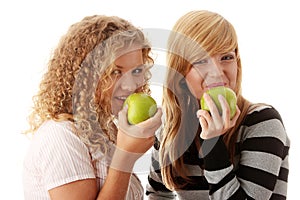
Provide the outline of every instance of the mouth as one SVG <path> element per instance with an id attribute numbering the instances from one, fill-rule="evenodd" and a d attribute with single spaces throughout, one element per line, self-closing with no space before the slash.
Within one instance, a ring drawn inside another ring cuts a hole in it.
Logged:
<path id="1" fill-rule="evenodd" d="M 219 83 L 214 83 L 207 85 L 208 90 L 209 89 L 215 87 L 222 86 L 226 86 L 227 84 L 223 82 L 217 82 Z"/>
<path id="2" fill-rule="evenodd" d="M 118 97 L 114 97 L 119 100 L 124 101 L 126 100 L 127 96 L 116 96 Z"/>
<path id="3" fill-rule="evenodd" d="M 119 101 L 124 102 L 128 96 L 116 96 L 115 99 Z"/>
<path id="4" fill-rule="evenodd" d="M 123 104 L 129 95 L 121 95 L 119 96 L 115 96 L 114 98 L 123 105 Z"/>

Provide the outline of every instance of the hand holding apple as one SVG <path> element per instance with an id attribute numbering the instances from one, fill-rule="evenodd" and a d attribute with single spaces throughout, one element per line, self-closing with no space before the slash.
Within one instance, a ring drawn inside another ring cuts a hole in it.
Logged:
<path id="1" fill-rule="evenodd" d="M 116 169 L 120 171 L 129 172 L 131 173 L 135 162 L 154 145 L 155 137 L 155 132 L 161 125 L 161 120 L 162 112 L 160 108 L 158 108 L 156 114 L 150 119 L 152 120 L 147 120 L 136 125 L 132 125 L 128 123 L 128 116 L 127 118 L 128 110 L 128 106 L 124 106 L 122 110 L 118 114 L 118 122 L 117 120 L 118 131 L 116 143 L 116 147 L 112 161 L 110 167 Z"/>
<path id="2" fill-rule="evenodd" d="M 227 87 L 223 86 L 217 86 L 219 87 L 215 87 L 211 88 L 205 92 L 213 99 L 213 100 L 217 107 L 220 114 L 222 114 L 222 108 L 220 103 L 218 99 L 219 94 L 220 95 L 224 96 L 229 106 L 230 110 L 230 119 L 232 119 L 236 112 L 237 97 L 236 96 L 235 92 L 231 89 Z M 210 111 L 205 101 L 203 95 L 200 100 L 200 103 L 201 109 L 205 110 Z"/>
<path id="3" fill-rule="evenodd" d="M 137 124 L 148 119 L 154 115 L 156 113 L 157 109 L 157 105 L 156 101 L 149 95 L 144 93 L 139 92 L 141 93 L 134 93 L 128 96 L 124 103 L 123 104 L 128 106 L 128 114 L 127 112 L 128 122 L 131 124 Z"/>

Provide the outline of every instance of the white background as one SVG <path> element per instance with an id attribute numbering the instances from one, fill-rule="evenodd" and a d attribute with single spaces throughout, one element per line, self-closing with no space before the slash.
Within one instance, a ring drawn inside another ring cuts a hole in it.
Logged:
<path id="1" fill-rule="evenodd" d="M 145 1 L 83 0 L 75 0 L 71 1 L 61 0 L 42 1 L 34 0 L 12 0 L 0 2 L 0 47 L 1 69 L 0 76 L 1 98 L 0 102 L 1 117 L 0 121 L 1 125 L 0 153 L 1 157 L 0 174 L 0 199 L 23 199 L 22 182 L 21 176 L 23 158 L 29 143 L 27 139 L 20 133 L 27 128 L 26 119 L 31 103 L 31 98 L 37 90 L 40 78 L 43 73 L 51 51 L 56 45 L 61 35 L 65 33 L 70 25 L 80 20 L 85 16 L 95 14 L 116 15 L 122 17 L 143 28 L 158 28 L 170 30 L 177 19 L 190 10 L 206 9 L 220 13 L 234 25 L 238 34 L 243 70 L 243 93 L 245 97 L 254 102 L 264 102 L 274 105 L 281 114 L 285 124 L 287 132 L 292 142 L 290 152 L 290 171 L 288 191 L 288 199 L 296 199 L 297 191 L 297 184 L 300 177 L 298 155 L 300 147 L 298 144 L 300 132 L 298 116 L 300 112 L 299 105 L 299 60 L 300 35 L 299 26 L 300 13 L 298 4 L 294 1 L 288 0 L 281 1 L 271 0 L 260 1 L 256 0 L 241 1 L 237 0 L 174 0 L 170 1 L 158 0 Z M 154 87 L 155 97 L 159 99 L 159 87 Z"/>

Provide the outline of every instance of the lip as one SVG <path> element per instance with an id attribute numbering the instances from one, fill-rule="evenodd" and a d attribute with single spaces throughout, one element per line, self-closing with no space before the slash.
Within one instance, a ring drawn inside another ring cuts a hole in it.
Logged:
<path id="1" fill-rule="evenodd" d="M 125 101 L 128 96 L 115 96 L 114 98 L 118 100 L 120 100 L 123 101 L 121 100 Z"/>
<path id="2" fill-rule="evenodd" d="M 112 103 L 112 107 L 114 107 L 113 110 L 115 110 L 115 114 L 117 114 L 122 108 L 126 99 L 125 96 L 115 96 L 114 98 L 113 96 L 113 101 L 110 103 Z"/>
<path id="3" fill-rule="evenodd" d="M 217 82 L 219 83 L 214 83 L 207 85 L 208 90 L 209 89 L 215 87 L 222 86 L 226 86 L 227 84 L 223 82 Z"/>
<path id="4" fill-rule="evenodd" d="M 118 100 L 116 101 L 124 102 L 126 99 L 130 94 L 121 94 L 113 97 L 115 98 L 114 99 Z"/>
<path id="5" fill-rule="evenodd" d="M 124 103 L 126 99 L 128 96 L 129 95 L 123 95 L 125 96 L 121 95 L 123 96 L 115 96 L 114 99 L 121 103 Z"/>

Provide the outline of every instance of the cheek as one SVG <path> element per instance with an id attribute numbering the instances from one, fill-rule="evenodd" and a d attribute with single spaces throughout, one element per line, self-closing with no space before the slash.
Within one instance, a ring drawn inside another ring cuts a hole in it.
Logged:
<path id="1" fill-rule="evenodd" d="M 118 90 L 120 90 L 117 88 L 119 88 L 118 84 L 114 81 L 113 82 L 109 84 L 112 84 L 106 87 L 108 88 L 103 90 L 102 88 L 102 91 L 100 91 L 102 94 L 103 98 L 107 99 L 105 100 L 107 101 L 111 103 L 111 105 L 114 98 L 113 97 Z"/>
<path id="2" fill-rule="evenodd" d="M 140 87 L 144 85 L 145 83 L 145 77 L 143 73 L 142 75 L 136 76 L 138 77 L 133 77 L 133 81 L 135 82 L 138 87 Z"/>
<path id="3" fill-rule="evenodd" d="M 200 99 L 203 93 L 202 82 L 203 84 L 203 79 L 200 75 L 196 70 L 192 68 L 187 74 L 186 77 L 186 81 L 189 89 L 192 94 L 198 99 Z"/>
<path id="4" fill-rule="evenodd" d="M 114 93 L 118 92 L 118 91 L 121 86 L 122 85 L 117 82 L 113 82 L 110 87 L 107 91 L 107 96 L 108 94 L 109 98 L 113 98 L 111 97 L 115 94 Z"/>
<path id="5" fill-rule="evenodd" d="M 228 76 L 230 83 L 231 88 L 235 88 L 237 84 L 237 74 L 238 74 L 237 70 L 237 66 L 233 68 L 233 71 L 232 69 L 229 73 L 228 71 Z"/>

